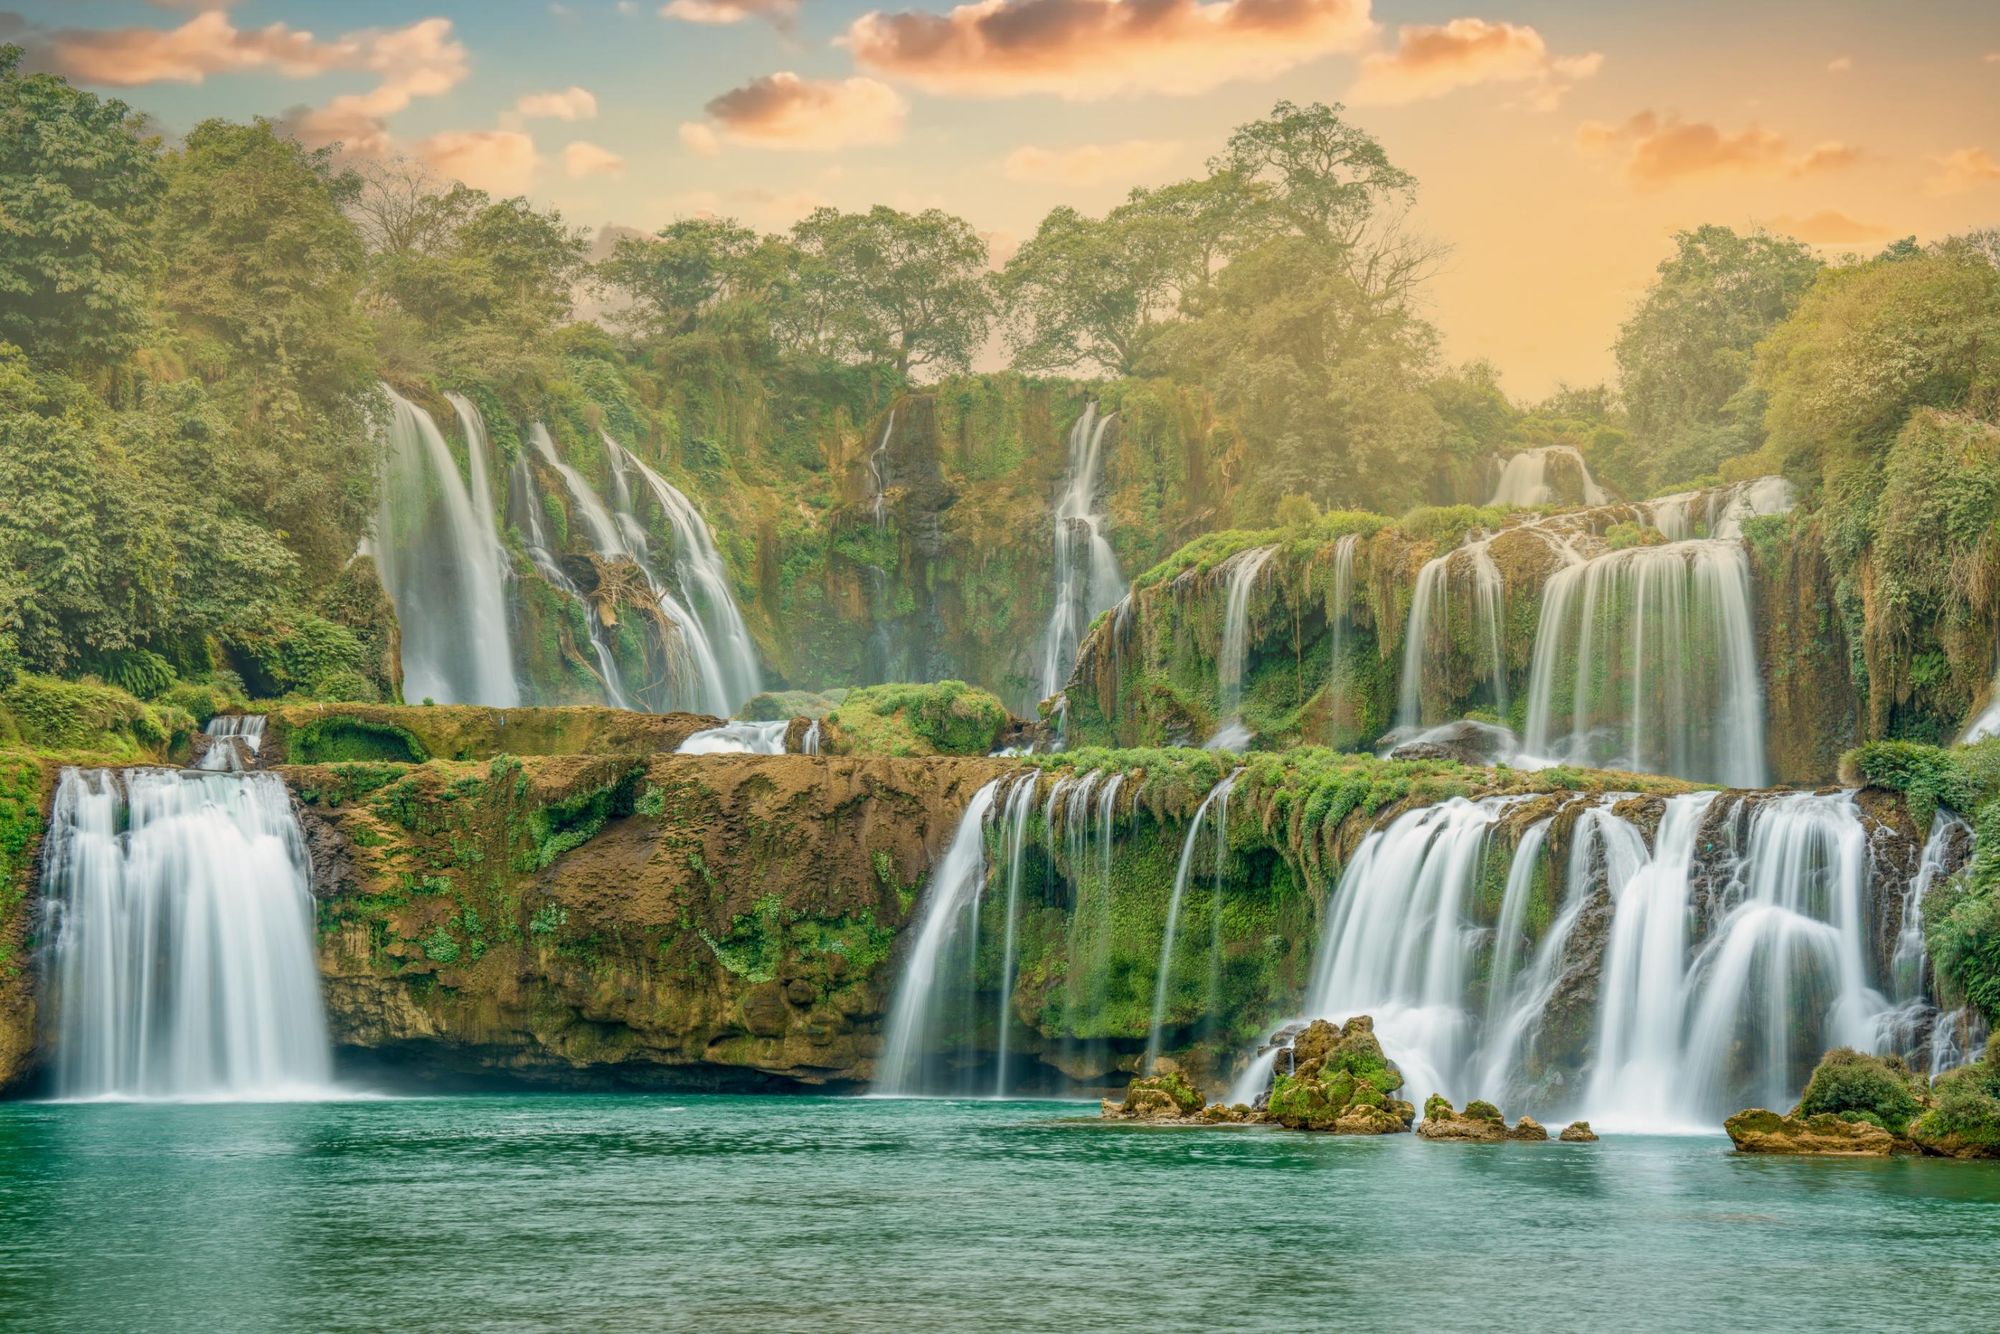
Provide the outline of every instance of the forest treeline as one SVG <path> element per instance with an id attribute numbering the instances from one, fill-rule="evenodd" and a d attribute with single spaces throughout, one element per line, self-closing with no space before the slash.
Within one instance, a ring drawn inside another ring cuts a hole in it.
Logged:
<path id="1" fill-rule="evenodd" d="M 207 121 L 169 142 L 125 105 L 19 69 L 19 48 L 0 48 L 0 672 L 101 678 L 145 697 L 252 665 L 259 692 L 336 694 L 367 670 L 354 604 L 380 594 L 343 579 L 376 506 L 378 383 L 478 386 L 528 404 L 590 363 L 642 398 L 698 362 L 806 386 L 839 384 L 881 406 L 910 382 L 964 373 L 996 344 L 1023 375 L 1166 378 L 1201 390 L 1242 442 L 1226 518 L 1245 525 L 1309 507 L 1405 512 L 1485 458 L 1544 443 L 1575 444 L 1603 484 L 1629 497 L 1780 470 L 1829 505 L 1831 542 L 1855 553 L 1887 541 L 1907 544 L 1885 593 L 1912 606 L 1971 597 L 1994 560 L 2000 492 L 2000 234 L 1982 233 L 1827 262 L 1792 238 L 1707 225 L 1684 233 L 1617 337 L 1615 383 L 1565 388 L 1535 405 L 1511 401 L 1490 364 L 1446 365 L 1423 300 L 1445 249 L 1412 223 L 1418 183 L 1337 106 L 1281 104 L 1228 137 L 1200 178 L 1138 191 L 1100 217 L 1057 207 L 1002 265 L 972 223 L 939 210 L 818 210 L 779 235 L 722 218 L 686 218 L 600 248 L 556 211 L 434 179 L 407 161 L 359 163 L 299 145 L 271 121 Z"/>

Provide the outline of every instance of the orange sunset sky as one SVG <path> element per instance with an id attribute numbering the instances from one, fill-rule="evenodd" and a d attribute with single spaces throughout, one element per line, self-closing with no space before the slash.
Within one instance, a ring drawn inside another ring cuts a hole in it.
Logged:
<path id="1" fill-rule="evenodd" d="M 1518 398 L 1610 374 L 1609 341 L 1677 229 L 1709 221 L 1787 231 L 1835 253 L 2000 223 L 2000 6 L 1987 0 L 1929 3 L 1374 3 L 1363 0 L 987 0 L 887 8 L 812 0 L 566 0 L 562 3 L 299 3 L 294 0 L 72 0 L 0 8 L 0 39 L 26 46 L 29 63 L 130 102 L 172 136 L 206 116 L 280 116 L 309 142 L 341 142 L 350 153 L 404 153 L 494 192 L 523 193 L 584 225 L 653 228 L 679 214 L 718 213 L 777 230 L 815 206 L 944 206 L 973 220 L 1001 258 L 1057 203 L 1101 212 L 1131 188 L 1196 174 L 1233 125 L 1265 113 L 1276 99 L 1341 101 L 1421 183 L 1416 224 L 1452 248 L 1428 298 L 1451 359 L 1489 358 Z"/>

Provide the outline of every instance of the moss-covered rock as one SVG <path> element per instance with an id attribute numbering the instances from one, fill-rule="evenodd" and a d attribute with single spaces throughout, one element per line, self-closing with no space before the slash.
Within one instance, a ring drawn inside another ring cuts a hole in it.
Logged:
<path id="1" fill-rule="evenodd" d="M 994 695 L 957 680 L 928 684 L 879 685 L 850 690 L 824 718 L 834 735 L 830 749 L 835 753 L 901 756 L 986 755 L 995 749 L 1011 718 Z"/>
<path id="2" fill-rule="evenodd" d="M 0 1092 L 17 1086 L 35 1064 L 37 1017 L 35 973 L 31 957 L 36 901 L 31 880 L 37 850 L 43 834 L 52 773 L 36 756 L 0 750 Z"/>
<path id="3" fill-rule="evenodd" d="M 555 756 L 412 765 L 357 762 L 286 768 L 313 855 L 321 965 L 335 1043 L 420 1070 L 495 1073 L 564 1084 L 752 1088 L 778 1083 L 854 1082 L 868 1078 L 889 988 L 891 945 L 913 907 L 934 847 L 944 846 L 970 793 L 997 770 L 991 761 L 656 754 L 648 756 Z"/>
<path id="4" fill-rule="evenodd" d="M 1546 1129 L 1531 1117 L 1523 1116 L 1516 1125 L 1509 1127 L 1501 1111 L 1492 1103 L 1481 1100 L 1471 1100 L 1462 1112 L 1455 1110 L 1452 1103 L 1441 1095 L 1433 1094 L 1426 1100 L 1423 1119 L 1416 1127 L 1417 1136 L 1429 1140 L 1485 1143 L 1518 1142 L 1546 1142 L 1549 1138 Z"/>
<path id="5" fill-rule="evenodd" d="M 1132 1079 L 1120 1101 L 1104 1100 L 1101 1104 L 1101 1116 L 1111 1119 L 1158 1121 L 1185 1120 L 1201 1117 L 1207 1104 L 1205 1096 L 1191 1084 L 1179 1070 Z"/>
<path id="6" fill-rule="evenodd" d="M 1347 1134 L 1406 1133 L 1415 1112 L 1408 1103 L 1394 1097 L 1404 1082 L 1400 1071 L 1384 1054 L 1374 1034 L 1370 1016 L 1355 1016 L 1339 1029 L 1324 1020 L 1315 1020 L 1293 1041 L 1291 1069 L 1275 1076 L 1266 1107 L 1268 1118 L 1288 1128 Z"/>
<path id="7" fill-rule="evenodd" d="M 1865 1120 L 1848 1119 L 1828 1113 L 1805 1117 L 1787 1116 L 1758 1107 L 1737 1113 L 1725 1122 L 1725 1128 L 1738 1152 L 1752 1154 L 1834 1156 L 1889 1156 L 1896 1148 L 1896 1138 L 1884 1128 Z"/>
<path id="8" fill-rule="evenodd" d="M 269 709 L 262 755 L 266 764 L 318 764 L 344 762 L 416 763 L 431 759 L 489 760 L 497 756 L 640 755 L 673 751 L 694 732 L 717 725 L 720 719 L 692 713 L 650 714 L 595 707 L 493 709 L 479 706 L 308 705 L 277 705 Z"/>
<path id="9" fill-rule="evenodd" d="M 1909 1137 L 1926 1153 L 1954 1158 L 1981 1159 L 2000 1158 L 2000 1038 L 1989 1038 L 1980 1060 L 1941 1075 L 1933 1082 L 1931 1105 L 1910 1123 Z"/>

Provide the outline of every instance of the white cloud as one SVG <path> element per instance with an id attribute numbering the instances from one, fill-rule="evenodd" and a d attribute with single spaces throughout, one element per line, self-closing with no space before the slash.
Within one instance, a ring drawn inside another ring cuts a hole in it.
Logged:
<path id="1" fill-rule="evenodd" d="M 593 176 L 623 176 L 626 161 L 622 156 L 600 146 L 586 141 L 574 141 L 563 149 L 562 156 L 566 174 L 572 179 L 581 179 Z"/>
<path id="2" fill-rule="evenodd" d="M 565 90 L 524 95 L 518 100 L 515 108 L 521 117 L 532 119 L 553 119 L 569 122 L 595 119 L 598 113 L 597 99 L 590 91 L 577 86 L 572 86 Z"/>
<path id="3" fill-rule="evenodd" d="M 1008 179 L 1026 182 L 1047 182 L 1084 187 L 1110 181 L 1134 184 L 1141 175 L 1158 171 L 1173 160 L 1182 146 L 1172 141 L 1130 140 L 1103 144 L 1086 144 L 1065 148 L 1046 148 L 1028 144 L 1012 150 L 1002 162 L 1002 172 Z"/>
<path id="4" fill-rule="evenodd" d="M 704 108 L 714 127 L 703 137 L 702 126 L 682 126 L 682 141 L 700 154 L 721 138 L 737 144 L 771 149 L 820 151 L 891 143 L 900 140 L 909 108 L 901 96 L 886 84 L 862 76 L 840 80 L 813 80 L 785 71 L 759 78 L 711 99 Z"/>
<path id="5" fill-rule="evenodd" d="M 415 147 L 418 157 L 442 174 L 498 195 L 515 195 L 526 191 L 540 160 L 531 137 L 517 130 L 445 131 L 420 141 Z"/>

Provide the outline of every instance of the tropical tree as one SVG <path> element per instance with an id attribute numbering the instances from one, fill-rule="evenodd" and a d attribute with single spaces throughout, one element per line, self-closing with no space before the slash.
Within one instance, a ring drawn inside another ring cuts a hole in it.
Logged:
<path id="1" fill-rule="evenodd" d="M 817 285 L 828 345 L 849 359 L 889 365 L 905 376 L 916 370 L 964 371 L 986 338 L 998 306 L 987 273 L 988 247 L 967 221 L 934 208 L 913 214 L 879 205 L 865 213 L 845 214 L 823 207 L 793 226 L 792 239 L 800 271 Z"/>
<path id="2" fill-rule="evenodd" d="M 147 227 L 163 189 L 156 144 L 142 135 L 141 122 L 122 101 L 101 99 L 49 74 L 20 74 L 21 46 L 0 46 L 0 340 L 11 341 L 50 361 L 108 360 L 136 348 L 147 325 L 147 294 L 156 265 Z"/>
<path id="3" fill-rule="evenodd" d="M 1762 403 L 1747 394 L 1755 345 L 1783 321 L 1814 282 L 1822 265 L 1809 248 L 1794 240 L 1762 232 L 1740 234 L 1725 226 L 1707 225 L 1675 235 L 1675 253 L 1659 265 L 1656 279 L 1620 333 L 1615 345 L 1623 401 L 1630 418 L 1635 448 L 1650 461 L 1641 487 L 1688 482 L 1712 474 L 1723 458 L 1757 448 L 1761 440 Z"/>
<path id="4" fill-rule="evenodd" d="M 621 237 L 610 255 L 594 268 L 598 285 L 628 302 L 619 318 L 634 331 L 648 337 L 666 337 L 692 332 L 705 314 L 745 292 L 753 268 L 752 260 L 763 244 L 756 233 L 731 219 L 694 218 L 675 221 L 651 237 Z"/>

